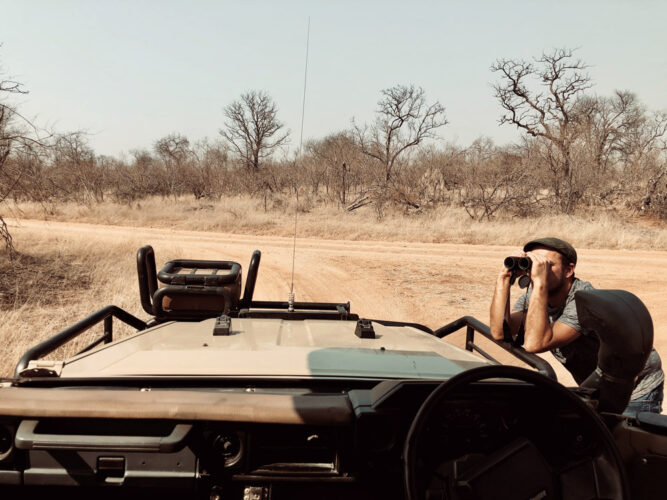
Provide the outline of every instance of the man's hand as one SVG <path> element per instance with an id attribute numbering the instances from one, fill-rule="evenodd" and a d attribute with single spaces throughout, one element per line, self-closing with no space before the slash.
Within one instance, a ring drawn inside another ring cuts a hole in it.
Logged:
<path id="1" fill-rule="evenodd" d="M 531 280 L 535 289 L 541 286 L 547 287 L 548 275 L 551 268 L 552 264 L 547 258 L 539 254 L 533 252 L 529 252 L 525 255 L 531 258 L 532 263 L 531 270 Z"/>
<path id="2" fill-rule="evenodd" d="M 498 276 L 497 283 L 497 285 L 509 285 L 512 274 L 512 271 L 508 270 L 504 265 L 501 271 Z"/>

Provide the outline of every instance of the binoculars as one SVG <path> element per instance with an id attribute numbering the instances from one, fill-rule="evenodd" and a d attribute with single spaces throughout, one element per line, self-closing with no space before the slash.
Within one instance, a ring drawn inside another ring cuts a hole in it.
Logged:
<path id="1" fill-rule="evenodd" d="M 509 256 L 504 259 L 504 266 L 509 270 L 513 270 L 528 271 L 531 269 L 532 263 L 531 259 L 528 257 L 517 257 Z"/>
<path id="2" fill-rule="evenodd" d="M 528 257 L 519 257 L 509 256 L 504 259 L 504 266 L 510 271 L 512 271 L 512 275 L 510 283 L 514 284 L 518 274 L 524 272 L 518 279 L 519 288 L 526 288 L 530 285 L 531 279 L 529 273 L 532 266 L 532 260 Z"/>

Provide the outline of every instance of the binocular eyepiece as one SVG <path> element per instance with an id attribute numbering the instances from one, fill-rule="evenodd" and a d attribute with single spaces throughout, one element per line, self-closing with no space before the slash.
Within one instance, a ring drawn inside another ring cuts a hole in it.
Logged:
<path id="1" fill-rule="evenodd" d="M 504 259 L 504 265 L 509 271 L 515 270 L 528 271 L 531 269 L 532 263 L 531 259 L 528 257 L 519 257 L 509 256 Z"/>
<path id="2" fill-rule="evenodd" d="M 521 274 L 518 279 L 519 288 L 526 288 L 530 285 L 531 279 L 529 273 L 532 266 L 532 260 L 528 257 L 521 257 L 509 256 L 504 259 L 504 266 L 510 271 L 512 271 L 512 276 L 509 284 L 514 284 L 518 274 L 517 273 Z M 522 271 L 526 274 L 521 273 Z"/>
<path id="3" fill-rule="evenodd" d="M 507 269 L 508 271 L 512 271 L 512 277 L 510 280 L 510 285 L 513 285 L 517 277 L 519 277 L 519 287 L 527 289 L 530 284 L 530 269 L 534 262 L 528 257 L 505 257 L 503 264 Z"/>

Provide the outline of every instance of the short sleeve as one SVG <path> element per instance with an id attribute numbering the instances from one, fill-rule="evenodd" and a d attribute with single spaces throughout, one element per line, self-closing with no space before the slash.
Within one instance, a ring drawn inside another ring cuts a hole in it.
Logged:
<path id="1" fill-rule="evenodd" d="M 572 328 L 578 332 L 585 334 L 582 330 L 578 317 L 576 306 L 576 302 L 574 298 L 577 291 L 594 289 L 590 283 L 577 280 L 576 282 L 575 289 L 571 292 L 565 305 L 560 315 L 554 318 L 554 321 L 558 321 Z"/>
<path id="2" fill-rule="evenodd" d="M 565 306 L 561 314 L 556 320 L 568 326 L 581 333 L 582 329 L 579 322 L 576 308 L 576 304 L 574 300 L 569 300 Z"/>
<path id="3" fill-rule="evenodd" d="M 514 312 L 519 311 L 524 311 L 522 310 L 527 309 L 528 303 L 528 292 L 525 292 L 524 294 L 520 296 L 514 304 L 512 308 L 513 313 Z"/>

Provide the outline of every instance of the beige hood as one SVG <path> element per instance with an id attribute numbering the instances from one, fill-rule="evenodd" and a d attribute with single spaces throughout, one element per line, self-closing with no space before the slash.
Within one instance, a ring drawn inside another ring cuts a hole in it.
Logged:
<path id="1" fill-rule="evenodd" d="M 163 324 L 65 361 L 60 377 L 174 376 L 270 377 L 303 378 L 313 377 L 352 378 L 448 378 L 464 370 L 488 363 L 486 360 L 417 329 L 406 326 L 385 326 L 373 322 L 376 339 L 360 339 L 355 334 L 356 321 L 313 320 L 295 321 L 267 319 L 233 318 L 230 335 L 213 336 L 214 319 L 197 322 L 173 322 Z"/>

